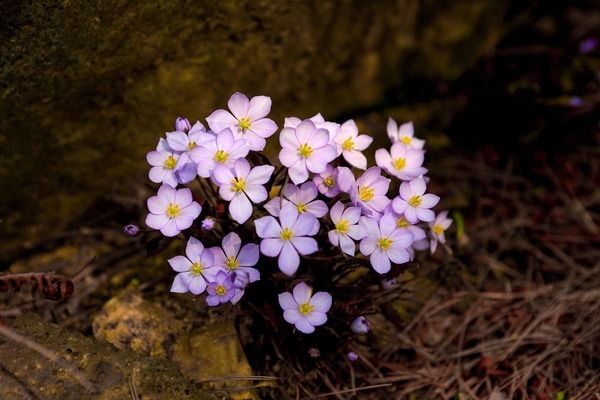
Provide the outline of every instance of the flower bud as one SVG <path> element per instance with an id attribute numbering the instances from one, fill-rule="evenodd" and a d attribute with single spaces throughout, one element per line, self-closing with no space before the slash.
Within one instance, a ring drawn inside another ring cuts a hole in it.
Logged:
<path id="1" fill-rule="evenodd" d="M 347 356 L 347 358 L 350 362 L 354 362 L 358 360 L 359 358 L 357 354 L 355 352 L 351 351 L 352 352 L 348 352 L 346 356 Z"/>
<path id="2" fill-rule="evenodd" d="M 391 278 L 387 279 L 383 279 L 382 282 L 382 287 L 387 290 L 392 289 L 398 287 L 398 283 L 396 279 L 397 278 Z"/>
<path id="3" fill-rule="evenodd" d="M 123 232 L 127 235 L 133 237 L 137 236 L 140 232 L 140 228 L 136 225 L 134 224 L 130 224 L 128 225 L 127 225 L 123 228 Z"/>
<path id="4" fill-rule="evenodd" d="M 365 334 L 370 331 L 371 326 L 370 322 L 363 316 L 359 316 L 352 322 L 351 327 L 352 332 L 356 334 Z"/>
<path id="5" fill-rule="evenodd" d="M 176 120 L 175 125 L 176 131 L 179 131 L 187 133 L 191 128 L 191 125 L 187 118 L 179 117 Z"/>
<path id="6" fill-rule="evenodd" d="M 319 358 L 321 354 L 319 349 L 314 347 L 312 347 L 308 349 L 308 355 L 312 358 Z"/>
<path id="7" fill-rule="evenodd" d="M 204 231 L 211 231 L 214 227 L 216 223 L 216 221 L 214 218 L 210 217 L 206 217 L 201 223 L 201 229 Z"/>

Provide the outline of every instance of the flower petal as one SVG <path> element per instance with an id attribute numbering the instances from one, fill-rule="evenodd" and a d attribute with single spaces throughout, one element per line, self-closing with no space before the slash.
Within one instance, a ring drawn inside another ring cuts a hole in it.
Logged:
<path id="1" fill-rule="evenodd" d="M 246 95 L 239 92 L 235 92 L 230 98 L 228 102 L 228 107 L 231 111 L 234 116 L 239 120 L 240 119 L 248 116 L 249 107 L 250 103 Z"/>

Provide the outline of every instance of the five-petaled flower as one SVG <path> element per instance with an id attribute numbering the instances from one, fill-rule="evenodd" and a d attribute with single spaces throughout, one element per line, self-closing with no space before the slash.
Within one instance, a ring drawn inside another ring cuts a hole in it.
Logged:
<path id="1" fill-rule="evenodd" d="M 355 255 L 355 244 L 354 240 L 361 240 L 366 234 L 364 227 L 358 223 L 361 216 L 361 209 L 358 207 L 349 207 L 344 210 L 344 205 L 340 200 L 331 208 L 330 215 L 331 219 L 334 225 L 334 229 L 328 232 L 328 236 L 331 243 L 335 246 L 339 246 L 343 252 L 351 256 Z"/>
<path id="2" fill-rule="evenodd" d="M 149 179 L 155 183 L 163 183 L 175 188 L 179 184 L 178 179 L 175 173 L 178 165 L 179 158 L 179 154 L 170 148 L 158 150 L 149 152 L 146 156 L 147 161 L 152 167 L 149 172 Z"/>
<path id="3" fill-rule="evenodd" d="M 283 199 L 278 196 L 269 201 L 264 207 L 272 215 L 278 217 L 282 206 L 290 203 L 297 207 L 299 214 L 307 212 L 318 218 L 320 218 L 327 214 L 328 208 L 325 202 L 317 199 L 318 193 L 316 185 L 312 182 L 305 182 L 299 187 L 292 184 L 286 184 L 283 189 Z"/>
<path id="4" fill-rule="evenodd" d="M 361 240 L 359 247 L 362 254 L 370 257 L 370 261 L 375 271 L 381 274 L 389 272 L 391 268 L 390 261 L 396 264 L 407 263 L 410 259 L 408 248 L 413 244 L 413 237 L 408 231 L 397 228 L 393 217 L 389 214 L 381 217 L 380 221 L 367 217 L 361 217 L 361 223 L 366 231 L 367 236 Z"/>
<path id="5" fill-rule="evenodd" d="M 403 214 L 409 222 L 414 223 L 419 221 L 430 222 L 434 220 L 435 215 L 431 208 L 435 206 L 440 200 L 439 196 L 433 194 L 425 193 L 426 189 L 426 184 L 423 177 L 419 177 L 407 182 L 403 182 L 400 186 L 399 193 L 400 195 L 393 200 L 392 205 L 394 211 L 399 214 Z"/>
<path id="6" fill-rule="evenodd" d="M 434 218 L 436 219 L 428 224 L 431 230 L 431 242 L 430 247 L 432 255 L 435 251 L 439 242 L 443 244 L 446 242 L 445 231 L 449 228 L 452 223 L 452 219 L 448 218 L 448 211 L 442 211 Z"/>
<path id="7" fill-rule="evenodd" d="M 325 324 L 327 320 L 327 313 L 331 307 L 332 303 L 332 298 L 330 294 L 326 292 L 318 292 L 312 295 L 312 288 L 305 283 L 301 282 L 295 286 L 292 293 L 288 292 L 281 293 L 278 297 L 279 303 L 284 311 L 284 319 L 289 323 L 294 325 L 302 333 L 309 334 L 315 331 L 315 326 L 319 326 Z"/>
<path id="8" fill-rule="evenodd" d="M 338 169 L 328 164 L 325 171 L 315 175 L 313 178 L 313 182 L 317 185 L 319 192 L 327 197 L 332 198 L 336 196 L 340 193 L 340 189 L 337 181 L 338 179 Z"/>
<path id="9" fill-rule="evenodd" d="M 351 170 L 346 167 L 340 167 L 338 177 L 339 186 L 341 190 L 349 194 L 351 201 L 355 206 L 359 206 L 365 214 L 378 218 L 391 201 L 386 196 L 391 180 L 381 176 L 381 170 L 377 167 L 372 167 L 368 169 L 356 180 Z"/>
<path id="10" fill-rule="evenodd" d="M 357 125 L 353 120 L 349 120 L 342 124 L 334 139 L 337 146 L 338 154 L 341 154 L 348 163 L 353 166 L 360 169 L 366 169 L 367 165 L 367 158 L 361 153 L 372 143 L 373 138 L 367 135 L 359 135 Z"/>
<path id="11" fill-rule="evenodd" d="M 220 132 L 212 139 L 207 141 L 191 150 L 189 154 L 191 158 L 197 165 L 197 172 L 200 177 L 207 178 L 211 176 L 215 167 L 218 165 L 232 166 L 236 160 L 245 157 L 249 153 L 249 148 L 245 139 L 236 139 L 230 129 L 225 129 Z"/>
<path id="12" fill-rule="evenodd" d="M 218 272 L 223 269 L 214 265 L 214 258 L 213 253 L 210 249 L 206 249 L 200 241 L 194 237 L 190 237 L 187 243 L 185 251 L 185 256 L 176 256 L 168 260 L 168 262 L 174 271 L 178 272 L 174 279 L 170 292 L 179 293 L 183 293 L 190 292 L 195 295 L 199 295 L 205 291 L 207 284 L 207 280 L 211 281 Z"/>
<path id="13" fill-rule="evenodd" d="M 207 304 L 210 306 L 216 306 L 230 301 L 234 298 L 236 290 L 232 277 L 228 274 L 219 270 L 212 281 L 208 283 L 206 290 L 208 294 L 206 298 Z"/>
<path id="14" fill-rule="evenodd" d="M 177 190 L 167 185 L 163 184 L 159 189 L 157 195 L 149 198 L 147 201 L 147 205 L 150 212 L 147 216 L 146 223 L 150 228 L 160 230 L 162 234 L 168 237 L 176 236 L 181 231 L 190 227 L 195 219 L 200 215 L 202 208 L 199 203 L 195 202 L 192 197 L 190 189 L 186 188 Z"/>
<path id="15" fill-rule="evenodd" d="M 375 154 L 376 161 L 377 165 L 391 175 L 403 180 L 409 180 L 424 174 L 428 171 L 422 166 L 424 159 L 424 150 L 409 148 L 400 142 L 393 144 L 389 152 L 387 149 L 378 149 Z"/>
<path id="16" fill-rule="evenodd" d="M 387 133 L 392 143 L 400 142 L 401 143 L 409 148 L 418 149 L 422 149 L 426 141 L 414 137 L 414 127 L 412 122 L 409 122 L 402 124 L 399 126 L 393 118 L 389 118 L 387 126 Z"/>
<path id="17" fill-rule="evenodd" d="M 215 247 L 211 248 L 214 258 L 214 265 L 222 268 L 231 273 L 246 273 L 250 283 L 254 282 L 260 279 L 260 273 L 256 268 L 251 268 L 257 264 L 259 257 L 259 245 L 252 243 L 248 243 L 242 246 L 242 242 L 238 234 L 234 232 L 231 232 L 223 238 L 221 247 Z"/>

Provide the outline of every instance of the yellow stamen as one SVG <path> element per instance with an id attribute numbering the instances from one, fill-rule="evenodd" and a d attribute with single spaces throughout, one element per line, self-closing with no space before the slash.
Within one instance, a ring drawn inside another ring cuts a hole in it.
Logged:
<path id="1" fill-rule="evenodd" d="M 349 224 L 348 220 L 344 219 L 342 219 L 336 224 L 335 225 L 336 230 L 340 233 L 345 234 L 348 232 L 349 228 Z"/>
<path id="2" fill-rule="evenodd" d="M 362 201 L 367 202 L 373 199 L 374 195 L 374 189 L 370 187 L 366 186 L 368 187 L 359 187 L 358 191 L 359 199 Z"/>
<path id="3" fill-rule="evenodd" d="M 227 291 L 223 285 L 218 285 L 215 289 L 216 294 L 219 296 L 223 296 L 225 295 Z"/>
<path id="4" fill-rule="evenodd" d="M 415 195 L 410 198 L 408 202 L 411 207 L 418 207 L 421 205 L 422 201 L 422 200 L 421 196 Z"/>
<path id="5" fill-rule="evenodd" d="M 323 182 L 324 182 L 325 186 L 329 187 L 330 188 L 334 186 L 335 184 L 335 180 L 330 176 L 329 176 L 325 178 Z"/>
<path id="6" fill-rule="evenodd" d="M 230 155 L 226 152 L 222 150 L 218 150 L 215 154 L 214 157 L 214 161 L 218 162 L 219 163 L 225 163 L 227 160 L 229 156 Z"/>
<path id="7" fill-rule="evenodd" d="M 167 207 L 165 214 L 166 214 L 168 218 L 172 218 L 171 219 L 176 217 L 180 214 L 181 210 L 180 206 L 179 205 L 174 203 L 170 203 Z"/>
<path id="8" fill-rule="evenodd" d="M 304 143 L 300 145 L 298 149 L 298 155 L 303 158 L 307 158 L 311 156 L 313 152 L 313 150 L 311 146 L 306 143 Z"/>
<path id="9" fill-rule="evenodd" d="M 432 230 L 436 235 L 440 235 L 445 231 L 444 227 L 438 224 L 435 224 L 432 229 Z"/>
<path id="10" fill-rule="evenodd" d="M 400 217 L 396 222 L 396 227 L 399 228 L 405 228 L 409 226 L 410 224 L 406 218 L 404 217 Z"/>
<path id="11" fill-rule="evenodd" d="M 251 124 L 251 122 L 249 118 L 245 117 L 239 120 L 239 126 L 242 131 L 244 131 L 250 128 Z"/>
<path id="12" fill-rule="evenodd" d="M 231 270 L 238 268 L 240 264 L 236 257 L 231 256 L 233 257 L 227 257 L 226 264 L 227 268 Z"/>
<path id="13" fill-rule="evenodd" d="M 237 192 L 243 191 L 245 189 L 246 183 L 244 179 L 242 178 L 234 178 L 231 182 L 232 187 L 232 191 Z"/>
<path id="14" fill-rule="evenodd" d="M 197 146 L 196 142 L 192 141 L 190 142 L 189 142 L 187 147 L 188 147 L 189 150 L 191 150 Z"/>
<path id="15" fill-rule="evenodd" d="M 391 239 L 387 238 L 380 238 L 377 243 L 378 247 L 382 249 L 383 250 L 387 250 L 392 246 L 393 242 Z"/>
<path id="16" fill-rule="evenodd" d="M 342 144 L 342 150 L 344 151 L 348 151 L 353 150 L 355 144 L 352 138 L 353 137 L 348 137 Z"/>
<path id="17" fill-rule="evenodd" d="M 393 161 L 393 165 L 394 169 L 399 170 L 405 169 L 404 168 L 406 164 L 406 159 L 404 158 L 398 158 Z"/>
<path id="18" fill-rule="evenodd" d="M 169 155 L 165 160 L 163 163 L 163 167 L 166 169 L 170 170 L 174 169 L 177 163 L 177 161 L 173 155 Z"/>
<path id="19" fill-rule="evenodd" d="M 287 228 L 286 228 L 282 230 L 280 236 L 282 240 L 290 240 L 293 236 L 293 232 L 291 229 Z"/>
<path id="20" fill-rule="evenodd" d="M 299 213 L 303 213 L 307 211 L 306 204 L 299 202 L 296 206 Z"/>
<path id="21" fill-rule="evenodd" d="M 304 304 L 300 304 L 298 309 L 300 314 L 305 316 L 309 314 L 314 310 L 314 306 L 309 303 L 302 303 Z"/>
<path id="22" fill-rule="evenodd" d="M 411 137 L 407 136 L 403 136 L 401 140 L 403 144 L 407 145 L 411 143 L 412 139 Z"/>
<path id="23" fill-rule="evenodd" d="M 197 262 L 198 263 L 193 263 L 191 268 L 190 271 L 192 275 L 201 275 L 203 270 L 203 266 L 201 263 Z"/>

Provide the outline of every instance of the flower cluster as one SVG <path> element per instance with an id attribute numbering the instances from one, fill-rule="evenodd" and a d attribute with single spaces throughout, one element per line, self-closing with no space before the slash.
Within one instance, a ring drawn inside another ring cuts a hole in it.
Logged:
<path id="1" fill-rule="evenodd" d="M 427 169 L 423 167 L 425 141 L 415 137 L 412 123 L 398 125 L 391 117 L 386 128 L 392 146 L 375 150 L 375 166 L 370 166 L 363 152 L 374 142 L 371 136 L 361 133 L 353 119 L 340 124 L 327 121 L 319 114 L 309 119 L 286 118 L 279 135 L 279 168 L 262 154 L 268 140 L 279 128 L 269 116 L 271 99 L 265 96 L 248 97 L 237 92 L 228 101 L 228 110 L 216 110 L 206 118 L 208 129 L 200 121 L 192 125 L 186 118 L 177 118 L 174 130 L 160 139 L 156 149 L 147 154 L 150 181 L 161 184 L 156 195 L 148 199 L 147 225 L 169 237 L 178 236 L 183 230 L 188 242 L 184 253 L 168 260 L 176 274 L 171 289 L 175 293 L 207 294 L 206 301 L 211 306 L 227 303 L 235 304 L 241 299 L 247 286 L 262 277 L 257 267 L 261 256 L 275 258 L 278 269 L 286 276 L 293 277 L 302 265 L 302 258 L 339 248 L 340 255 L 368 259 L 375 273 L 386 274 L 395 265 L 406 263 L 413 259 L 416 251 L 428 248 L 433 253 L 440 243 L 445 243 L 445 231 L 452 224 L 445 211 L 436 216 L 433 210 L 441 198 L 427 191 Z M 299 282 L 291 292 L 280 293 L 279 300 L 284 319 L 302 333 L 310 333 L 326 322 L 333 298 L 328 292 L 315 292 L 306 282 Z M 367 329 L 362 316 L 351 325 L 354 332 Z M 220 246 L 204 247 L 215 235 L 221 241 Z M 390 187 L 399 187 L 397 194 L 390 193 Z"/>

